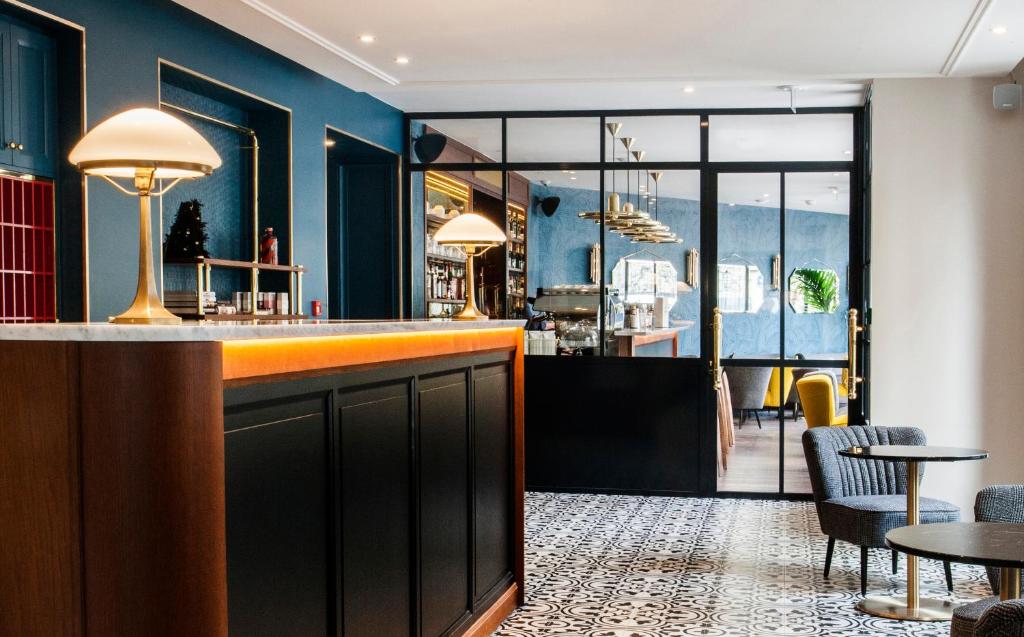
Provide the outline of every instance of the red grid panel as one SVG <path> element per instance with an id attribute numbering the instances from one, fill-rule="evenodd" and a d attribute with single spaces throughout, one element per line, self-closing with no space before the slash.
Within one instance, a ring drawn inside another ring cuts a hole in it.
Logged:
<path id="1" fill-rule="evenodd" d="M 56 318 L 55 297 L 56 291 L 54 241 L 54 192 L 52 182 L 0 176 L 0 323 L 54 322 Z"/>

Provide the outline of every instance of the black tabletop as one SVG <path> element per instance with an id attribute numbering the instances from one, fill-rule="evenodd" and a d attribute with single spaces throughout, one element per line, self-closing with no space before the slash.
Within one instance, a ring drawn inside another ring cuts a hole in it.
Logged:
<path id="1" fill-rule="evenodd" d="M 897 528 L 886 533 L 886 544 L 891 548 L 901 552 L 932 559 L 997 567 L 1024 568 L 1024 524 L 973 522 L 954 522 L 917 525 Z"/>
<path id="2" fill-rule="evenodd" d="M 839 455 L 853 458 L 872 459 L 892 462 L 903 461 L 913 461 L 946 462 L 981 459 L 987 458 L 989 454 L 986 450 L 922 445 L 875 445 L 877 446 L 855 447 L 839 451 Z"/>

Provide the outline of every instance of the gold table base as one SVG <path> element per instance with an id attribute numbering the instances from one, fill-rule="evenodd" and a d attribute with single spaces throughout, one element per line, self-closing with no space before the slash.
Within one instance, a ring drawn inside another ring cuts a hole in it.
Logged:
<path id="1" fill-rule="evenodd" d="M 857 605 L 857 609 L 868 614 L 879 617 L 903 621 L 950 621 L 956 604 L 950 601 L 925 598 L 921 598 L 916 609 L 908 608 L 905 597 L 868 597 L 860 601 Z"/>

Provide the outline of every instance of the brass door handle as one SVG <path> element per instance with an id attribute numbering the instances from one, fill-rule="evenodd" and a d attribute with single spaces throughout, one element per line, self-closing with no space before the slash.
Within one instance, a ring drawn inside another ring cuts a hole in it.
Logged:
<path id="1" fill-rule="evenodd" d="M 713 310 L 712 328 L 713 334 L 713 347 L 711 367 L 711 372 L 713 380 L 713 389 L 717 391 L 721 389 L 722 385 L 721 351 L 722 335 L 722 317 L 720 309 L 716 307 Z"/>
<path id="2" fill-rule="evenodd" d="M 18 145 L 17 143 L 17 150 L 21 151 L 25 150 L 23 149 L 25 148 L 23 144 L 19 143 Z"/>
<path id="3" fill-rule="evenodd" d="M 12 150 L 17 149 L 18 145 L 15 141 L 11 141 L 7 143 L 7 147 Z"/>
<path id="4" fill-rule="evenodd" d="M 850 309 L 848 313 L 848 365 L 847 390 L 848 398 L 852 400 L 857 398 L 857 384 L 863 382 L 863 378 L 857 375 L 857 335 L 863 331 L 864 327 L 858 324 L 858 311 L 855 309 Z"/>

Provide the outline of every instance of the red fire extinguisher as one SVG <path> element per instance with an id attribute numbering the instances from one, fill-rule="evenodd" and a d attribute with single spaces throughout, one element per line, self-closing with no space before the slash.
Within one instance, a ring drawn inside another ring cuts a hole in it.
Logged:
<path id="1" fill-rule="evenodd" d="M 310 302 L 312 307 L 311 314 L 313 317 L 318 318 L 322 316 L 322 304 L 319 299 L 315 299 Z"/>

